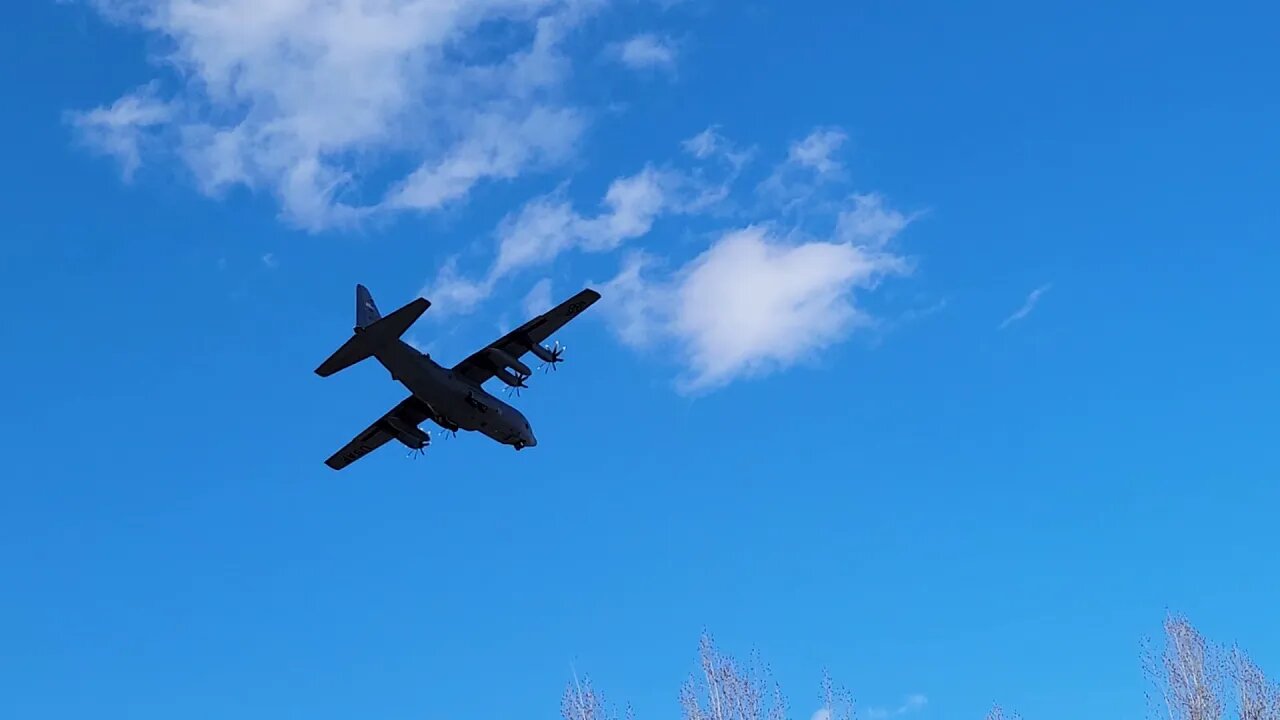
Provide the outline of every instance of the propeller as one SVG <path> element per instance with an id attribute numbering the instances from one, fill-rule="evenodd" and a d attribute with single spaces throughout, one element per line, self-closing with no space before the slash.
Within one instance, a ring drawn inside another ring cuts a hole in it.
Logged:
<path id="1" fill-rule="evenodd" d="M 526 377 L 518 376 L 518 384 L 514 385 L 507 385 L 505 391 L 508 397 L 514 396 L 519 397 L 521 393 L 521 389 L 527 389 L 528 387 L 525 383 Z"/>
<path id="2" fill-rule="evenodd" d="M 426 448 L 425 446 L 421 448 L 412 449 L 407 453 L 407 457 L 415 458 L 425 455 Z"/>
<path id="3" fill-rule="evenodd" d="M 563 360 L 562 356 L 568 347 L 560 345 L 559 341 L 556 341 L 552 348 L 547 349 L 551 355 L 550 359 L 542 363 L 539 368 L 545 373 L 551 370 L 558 370 L 557 365 Z"/>

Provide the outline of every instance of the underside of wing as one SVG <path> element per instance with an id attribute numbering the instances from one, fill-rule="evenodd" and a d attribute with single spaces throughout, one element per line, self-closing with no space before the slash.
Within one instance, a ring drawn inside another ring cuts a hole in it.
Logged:
<path id="1" fill-rule="evenodd" d="M 545 349 L 536 349 L 553 334 L 601 298 L 600 293 L 591 289 L 585 289 L 550 310 L 532 319 L 470 356 L 454 367 L 453 371 L 478 384 L 487 381 L 504 368 L 509 367 L 511 361 L 518 362 L 523 355 L 531 351 L 539 354 L 546 353 Z"/>
<path id="2" fill-rule="evenodd" d="M 411 449 L 426 448 L 431 438 L 417 426 L 433 416 L 430 406 L 411 395 L 368 427 L 325 461 L 326 465 L 335 470 L 341 470 L 395 438 Z"/>

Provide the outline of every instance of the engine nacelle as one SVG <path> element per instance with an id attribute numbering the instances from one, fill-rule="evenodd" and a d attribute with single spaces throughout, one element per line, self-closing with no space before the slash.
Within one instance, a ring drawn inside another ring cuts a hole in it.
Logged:
<path id="1" fill-rule="evenodd" d="M 412 450 L 422 450 L 430 444 L 430 436 L 419 428 L 404 422 L 395 417 L 390 417 L 386 420 L 393 430 L 397 440 Z"/>
<path id="2" fill-rule="evenodd" d="M 532 375 L 531 369 L 515 358 L 501 350 L 496 348 L 490 348 L 487 353 L 490 361 L 500 370 L 505 368 L 509 368 L 526 377 Z"/>
<path id="3" fill-rule="evenodd" d="M 526 387 L 524 383 L 525 378 L 514 374 L 504 368 L 500 367 L 495 369 L 495 376 L 510 387 Z"/>
<path id="4" fill-rule="evenodd" d="M 530 343 L 529 347 L 529 351 L 545 363 L 551 363 L 558 359 L 555 354 L 544 346 L 538 343 Z"/>

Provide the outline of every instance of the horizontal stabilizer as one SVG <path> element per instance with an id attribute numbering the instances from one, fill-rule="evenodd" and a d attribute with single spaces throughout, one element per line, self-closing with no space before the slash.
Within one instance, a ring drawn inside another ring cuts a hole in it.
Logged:
<path id="1" fill-rule="evenodd" d="M 361 361 L 372 355 L 369 345 L 361 335 L 353 335 L 336 351 L 323 362 L 314 372 L 321 377 L 328 377 Z"/>
<path id="2" fill-rule="evenodd" d="M 322 377 L 330 376 L 376 354 L 386 344 L 401 337 L 408 329 L 430 307 L 430 302 L 423 298 L 417 298 L 394 312 L 373 322 L 366 327 L 357 327 L 357 332 L 315 370 L 316 374 Z"/>
<path id="3" fill-rule="evenodd" d="M 400 338 L 421 316 L 430 306 L 430 302 L 423 298 L 418 298 L 386 316 L 376 321 L 365 329 L 361 335 L 373 338 L 380 345 L 388 341 Z"/>

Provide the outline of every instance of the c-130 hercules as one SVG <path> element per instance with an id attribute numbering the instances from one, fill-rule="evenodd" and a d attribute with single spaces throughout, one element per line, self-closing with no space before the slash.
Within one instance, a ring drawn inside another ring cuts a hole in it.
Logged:
<path id="1" fill-rule="evenodd" d="M 551 368 L 562 360 L 563 349 L 558 343 L 551 349 L 541 343 L 601 297 L 599 293 L 587 288 L 486 346 L 451 368 L 445 368 L 401 339 L 402 334 L 431 306 L 429 301 L 420 297 L 384 317 L 379 312 L 367 288 L 356 285 L 356 323 L 352 336 L 314 371 L 325 378 L 372 356 L 412 393 L 324 462 L 334 470 L 341 470 L 394 438 L 415 452 L 427 448 L 431 435 L 417 427 L 428 418 L 446 431 L 455 433 L 459 429 L 479 432 L 500 443 L 513 446 L 517 451 L 538 444 L 527 419 L 518 410 L 484 390 L 482 384 L 495 376 L 511 388 L 523 388 L 532 371 L 519 359 L 529 351 Z"/>

